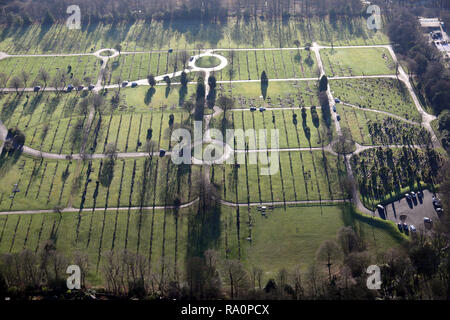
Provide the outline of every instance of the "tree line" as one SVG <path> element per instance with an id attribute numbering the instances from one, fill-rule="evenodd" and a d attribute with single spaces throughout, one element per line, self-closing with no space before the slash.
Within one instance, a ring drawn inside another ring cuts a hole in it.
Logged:
<path id="1" fill-rule="evenodd" d="M 449 72 L 443 64 L 442 54 L 428 40 L 420 26 L 417 17 L 407 10 L 396 10 L 392 17 L 392 19 L 387 29 L 389 37 L 394 44 L 394 49 L 401 54 L 408 67 L 409 72 L 411 77 L 416 84 L 416 89 L 422 99 L 422 102 L 430 105 L 436 115 L 439 115 L 439 129 L 443 146 L 448 150 L 450 146 L 450 135 L 448 123 L 448 112 L 450 109 L 450 81 Z"/>
<path id="2" fill-rule="evenodd" d="M 228 1 L 216 0 L 189 0 L 180 2 L 175 0 L 142 0 L 138 1 L 116 0 L 100 0 L 94 1 L 80 0 L 76 3 L 81 7 L 83 23 L 92 23 L 103 22 L 107 23 L 128 22 L 133 22 L 138 19 L 166 21 L 190 20 L 225 24 L 228 17 L 233 16 L 247 20 L 258 17 L 264 19 L 285 21 L 291 17 L 306 17 L 330 15 L 330 19 L 334 21 L 340 17 L 360 16 L 365 14 L 361 2 L 357 0 L 324 0 L 320 1 L 310 0 L 232 0 Z M 52 24 L 56 22 L 65 22 L 68 16 L 66 9 L 74 3 L 68 0 L 45 0 L 37 2 L 33 1 L 26 2 L 17 0 L 10 1 L 0 1 L 0 23 L 29 25 L 33 22 L 39 22 L 45 24 Z"/>

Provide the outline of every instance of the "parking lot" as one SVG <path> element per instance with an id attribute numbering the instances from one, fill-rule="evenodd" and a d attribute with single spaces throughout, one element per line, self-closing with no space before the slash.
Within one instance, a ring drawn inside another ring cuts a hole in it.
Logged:
<path id="1" fill-rule="evenodd" d="M 439 219 L 433 205 L 432 200 L 433 193 L 432 193 L 427 190 L 423 190 L 423 198 L 417 197 L 409 202 L 406 198 L 403 198 L 390 204 L 386 205 L 385 209 L 386 219 L 392 220 L 396 223 L 405 223 L 409 225 L 407 226 L 414 225 L 417 230 L 423 229 L 425 226 L 424 221 L 424 217 L 431 218 L 433 221 L 437 221 Z M 383 218 L 380 214 L 377 209 L 376 211 L 378 215 Z"/>

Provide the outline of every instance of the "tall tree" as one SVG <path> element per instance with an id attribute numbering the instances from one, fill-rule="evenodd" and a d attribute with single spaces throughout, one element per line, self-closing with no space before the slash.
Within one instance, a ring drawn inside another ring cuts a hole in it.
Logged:
<path id="1" fill-rule="evenodd" d="M 320 80 L 319 85 L 319 90 L 320 92 L 327 91 L 328 87 L 328 79 L 326 75 L 323 75 Z"/>
<path id="2" fill-rule="evenodd" d="M 147 78 L 148 82 L 151 87 L 154 87 L 156 84 L 155 76 L 152 74 L 148 75 Z"/>

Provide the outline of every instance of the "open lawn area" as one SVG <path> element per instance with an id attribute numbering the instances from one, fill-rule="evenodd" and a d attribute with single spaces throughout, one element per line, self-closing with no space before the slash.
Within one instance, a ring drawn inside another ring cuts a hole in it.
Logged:
<path id="1" fill-rule="evenodd" d="M 320 50 L 321 57 L 323 62 L 326 74 L 330 77 L 333 76 L 344 76 L 367 75 L 382 75 L 395 74 L 395 65 L 389 51 L 385 48 L 348 48 L 340 49 L 324 49 Z"/>
<path id="2" fill-rule="evenodd" d="M 397 231 L 393 223 L 383 221 L 363 216 L 355 212 L 347 205 L 325 206 L 289 206 L 285 208 L 278 207 L 273 210 L 268 210 L 265 217 L 254 207 L 250 209 L 241 209 L 239 214 L 241 258 L 249 270 L 255 265 L 263 269 L 265 280 L 275 277 L 278 271 L 284 268 L 290 270 L 299 265 L 304 272 L 315 259 L 316 252 L 323 241 L 336 238 L 337 231 L 344 226 L 353 226 L 361 235 L 370 253 L 372 262 L 376 262 L 378 255 L 386 248 L 392 248 L 400 246 L 404 239 Z M 233 229 L 236 225 L 236 209 L 228 208 L 222 210 L 222 215 L 229 214 L 229 223 L 225 225 L 224 236 L 222 236 L 222 245 L 227 242 L 234 245 L 234 235 Z M 233 257 L 237 256 L 237 251 L 232 251 L 228 254 Z M 250 237 L 251 241 L 246 240 Z"/>
<path id="3" fill-rule="evenodd" d="M 77 79 L 86 86 L 91 83 L 95 83 L 99 74 L 101 65 L 100 64 L 101 60 L 93 56 L 57 56 L 53 57 L 11 57 L 0 60 L 0 70 L 8 76 L 8 87 L 14 87 L 12 79 L 16 76 L 20 77 L 23 71 L 28 75 L 28 80 L 26 84 L 22 81 L 20 87 L 31 87 L 35 85 L 39 85 L 43 87 L 45 84 L 38 76 L 40 69 L 46 70 L 50 77 L 46 86 L 52 86 L 51 80 L 59 73 L 64 75 L 66 79 L 66 86 L 71 83 L 74 79 Z"/>

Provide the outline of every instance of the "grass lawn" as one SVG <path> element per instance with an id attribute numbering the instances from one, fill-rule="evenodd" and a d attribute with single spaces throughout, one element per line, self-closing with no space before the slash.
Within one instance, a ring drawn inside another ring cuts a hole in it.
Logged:
<path id="1" fill-rule="evenodd" d="M 320 52 L 325 71 L 328 76 L 342 76 L 365 75 L 378 75 L 395 74 L 395 65 L 388 50 L 384 48 L 349 48 L 343 49 L 322 49 Z"/>
<path id="2" fill-rule="evenodd" d="M 254 208 L 240 211 L 240 228 L 238 237 L 235 209 L 222 206 L 215 219 L 211 215 L 208 228 L 201 230 L 196 224 L 200 222 L 195 219 L 195 208 L 181 209 L 177 216 L 172 210 L 114 211 L 101 211 L 77 213 L 46 213 L 30 215 L 16 215 L 0 216 L 0 227 L 3 233 L 0 243 L 0 253 L 18 252 L 25 248 L 34 251 L 50 238 L 60 250 L 71 260 L 75 251 L 82 251 L 88 255 L 89 269 L 87 280 L 91 285 L 100 285 L 103 280 L 102 269 L 104 261 L 103 255 L 110 250 L 121 250 L 125 248 L 131 252 L 138 252 L 149 260 L 153 272 L 160 273 L 163 265 L 171 278 L 174 271 L 185 272 L 185 257 L 199 244 L 196 236 L 202 236 L 201 247 L 205 249 L 211 248 L 218 251 L 221 258 L 225 258 L 226 251 L 230 258 L 237 258 L 240 250 L 242 260 L 247 268 L 257 265 L 263 269 L 265 282 L 282 268 L 290 269 L 299 264 L 304 272 L 314 260 L 316 251 L 324 240 L 335 238 L 337 231 L 343 226 L 353 225 L 363 238 L 374 262 L 377 255 L 388 248 L 399 246 L 403 238 L 390 223 L 363 216 L 353 212 L 346 206 L 304 206 L 270 209 L 266 217 L 261 216 Z M 216 227 L 212 225 L 217 225 L 219 233 L 197 234 Z M 252 224 L 251 234 L 252 242 L 246 240 L 250 231 L 248 223 L 251 216 Z M 75 240 L 78 230 L 78 241 Z"/>
<path id="3" fill-rule="evenodd" d="M 221 61 L 217 57 L 211 56 L 205 56 L 198 59 L 197 59 L 195 63 L 197 67 L 204 68 L 213 68 L 219 65 L 220 65 Z"/>
<path id="4" fill-rule="evenodd" d="M 38 73 L 41 68 L 45 70 L 49 73 L 51 79 L 60 71 L 66 75 L 67 80 L 67 84 L 71 83 L 71 79 L 75 78 L 85 83 L 84 79 L 88 77 L 91 79 L 90 83 L 95 83 L 99 74 L 101 65 L 99 59 L 93 56 L 71 56 L 63 57 L 59 56 L 55 57 L 11 57 L 0 60 L 0 70 L 9 77 L 8 87 L 13 87 L 11 79 L 15 76 L 20 76 L 23 70 L 29 75 L 29 79 L 26 84 L 26 87 L 32 87 L 35 82 L 42 86 L 45 84 L 42 81 L 38 79 Z M 51 85 L 49 80 L 47 86 Z M 68 69 L 70 65 L 72 69 Z M 25 86 L 24 84 L 21 87 Z"/>
<path id="5" fill-rule="evenodd" d="M 403 242 L 403 238 L 391 223 L 364 216 L 354 212 L 347 206 L 303 206 L 280 208 L 268 211 L 264 218 L 253 206 L 249 211 L 240 209 L 240 235 L 241 257 L 246 267 L 258 266 L 263 269 L 265 281 L 276 276 L 277 272 L 283 268 L 291 270 L 298 265 L 304 270 L 315 260 L 316 251 L 323 242 L 328 239 L 335 239 L 337 231 L 344 226 L 352 226 L 357 229 L 365 242 L 373 261 L 376 261 L 377 255 L 388 248 L 397 247 Z M 222 215 L 227 214 L 231 220 L 223 232 L 228 235 L 228 243 L 233 240 L 236 215 L 235 210 L 226 208 L 228 210 L 223 210 Z M 224 235 L 222 235 L 222 246 L 226 243 Z M 232 247 L 231 255 L 236 255 L 236 250 Z M 252 227 L 250 230 L 248 222 L 251 218 Z M 252 242 L 245 240 L 251 235 Z"/>

